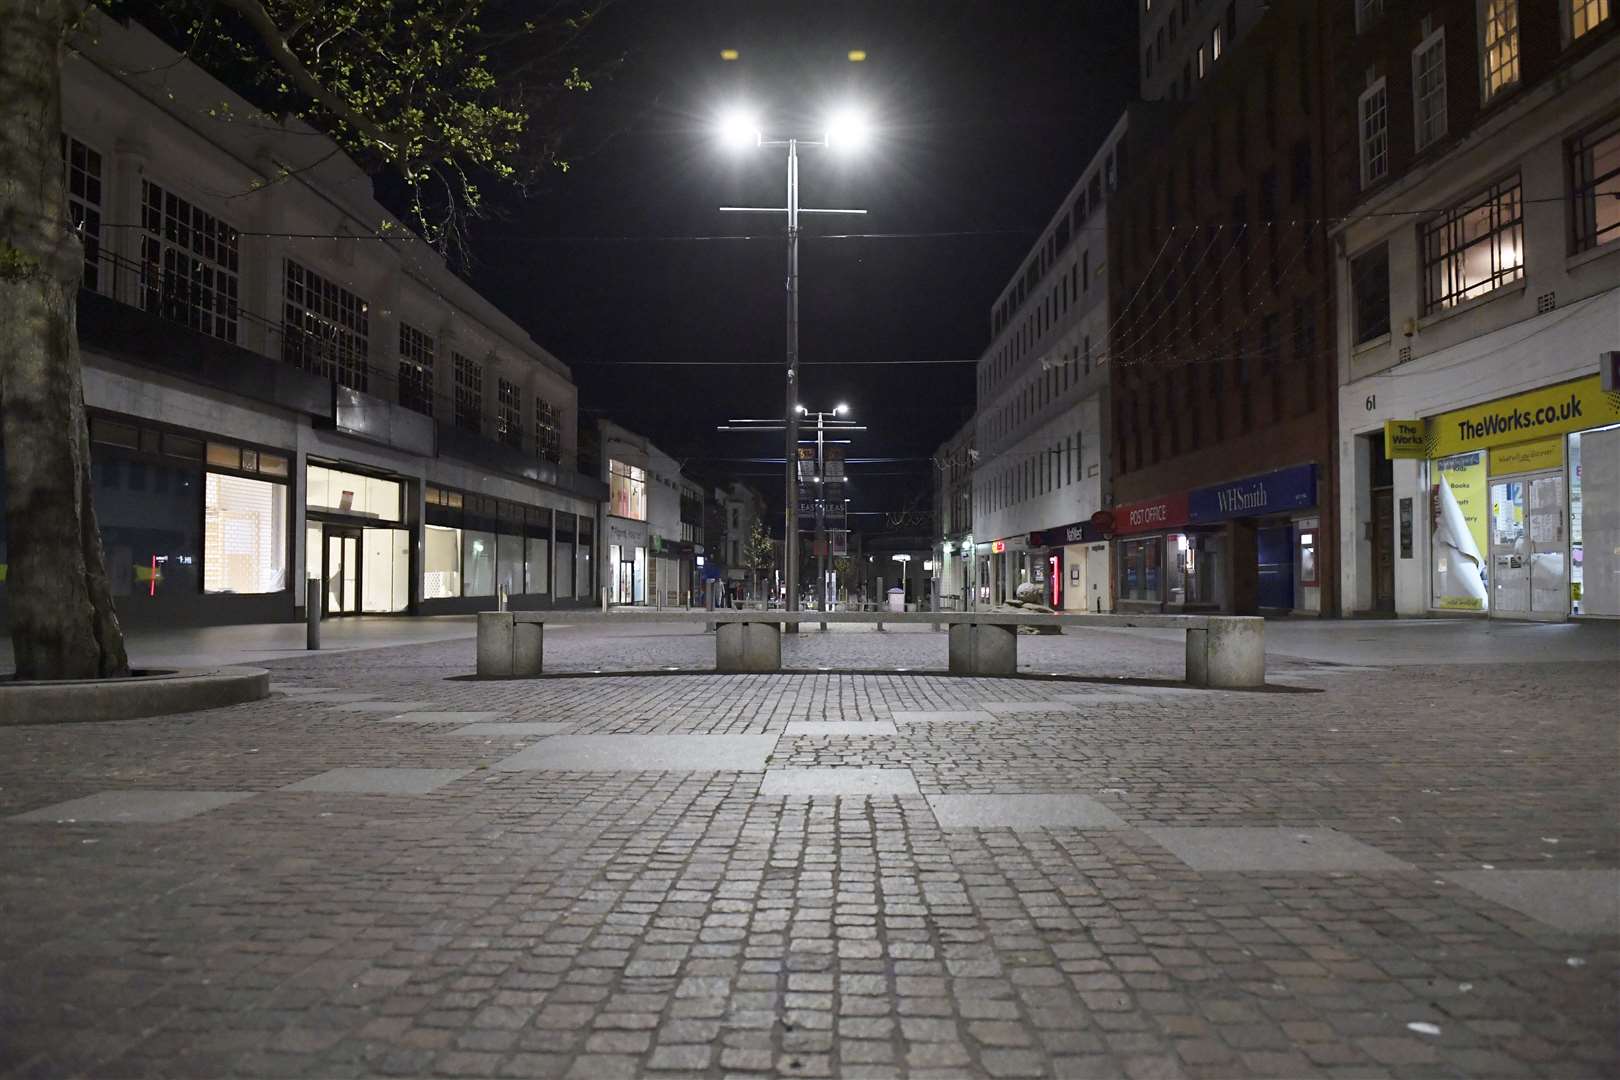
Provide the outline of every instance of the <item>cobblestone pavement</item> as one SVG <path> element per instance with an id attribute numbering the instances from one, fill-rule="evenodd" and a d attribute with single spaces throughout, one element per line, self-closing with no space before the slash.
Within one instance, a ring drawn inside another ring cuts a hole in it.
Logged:
<path id="1" fill-rule="evenodd" d="M 0 729 L 0 1075 L 220 1076 L 243 1075 L 1047 1077 L 1615 1076 L 1620 1070 L 1620 729 L 1613 664 L 1345 666 L 1274 657 L 1267 692 L 1205 692 L 1182 687 L 1178 640 L 1090 631 L 1019 641 L 1031 670 L 1088 673 L 1104 679 L 979 679 L 921 673 L 821 674 L 816 667 L 942 667 L 944 634 L 807 633 L 785 641 L 786 675 L 660 674 L 475 682 L 469 640 L 275 661 L 271 699 L 230 709 L 117 723 Z M 575 671 L 711 666 L 712 637 L 636 632 L 548 631 L 547 667 Z"/>

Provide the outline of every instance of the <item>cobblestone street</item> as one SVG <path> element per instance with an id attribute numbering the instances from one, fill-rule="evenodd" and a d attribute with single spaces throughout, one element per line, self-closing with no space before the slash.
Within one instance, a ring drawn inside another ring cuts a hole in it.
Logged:
<path id="1" fill-rule="evenodd" d="M 272 697 L 229 709 L 116 723 L 0 728 L 0 1074 L 16 1076 L 446 1076 L 1243 1077 L 1614 1076 L 1620 1068 L 1620 737 L 1612 627 L 1593 627 L 1604 662 L 1526 646 L 1522 662 L 1344 662 L 1273 652 L 1265 692 L 1202 691 L 1183 686 L 1180 636 L 1075 630 L 1019 640 L 1023 666 L 1062 678 L 951 678 L 942 635 L 920 630 L 789 635 L 781 676 L 664 672 L 712 667 L 714 639 L 699 632 L 547 630 L 547 679 L 477 682 L 470 637 L 271 661 Z"/>

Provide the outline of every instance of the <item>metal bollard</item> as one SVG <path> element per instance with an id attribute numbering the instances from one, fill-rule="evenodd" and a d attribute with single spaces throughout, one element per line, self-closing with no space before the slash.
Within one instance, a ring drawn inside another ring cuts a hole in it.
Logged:
<path id="1" fill-rule="evenodd" d="M 320 613 L 322 589 L 322 581 L 317 578 L 307 578 L 306 583 L 306 649 L 319 651 L 320 647 Z"/>

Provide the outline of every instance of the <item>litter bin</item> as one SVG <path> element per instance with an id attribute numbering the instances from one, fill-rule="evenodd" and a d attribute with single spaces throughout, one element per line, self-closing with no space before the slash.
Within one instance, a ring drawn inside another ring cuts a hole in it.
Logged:
<path id="1" fill-rule="evenodd" d="M 906 610 L 904 589 L 897 587 L 893 587 L 887 592 L 888 610 L 892 612 L 902 612 Z"/>

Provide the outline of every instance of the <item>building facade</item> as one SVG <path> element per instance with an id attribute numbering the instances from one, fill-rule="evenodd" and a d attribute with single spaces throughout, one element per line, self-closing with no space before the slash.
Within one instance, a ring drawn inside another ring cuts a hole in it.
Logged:
<path id="1" fill-rule="evenodd" d="M 649 551 L 651 533 L 649 523 L 649 472 L 653 449 L 646 438 L 606 419 L 597 420 L 600 444 L 601 475 L 608 488 L 608 500 L 603 517 L 605 563 L 603 582 L 609 604 L 628 605 L 648 603 Z"/>
<path id="2" fill-rule="evenodd" d="M 275 124 L 142 28 L 92 14 L 95 26 L 64 66 L 62 151 L 73 217 L 86 239 L 86 262 L 78 322 L 92 447 L 93 496 L 120 618 L 128 625 L 276 621 L 300 617 L 306 578 L 319 580 L 323 614 L 466 612 L 492 608 L 503 591 L 514 607 L 570 606 L 589 600 L 594 580 L 593 546 L 603 486 L 575 470 L 577 397 L 568 369 L 462 281 L 372 199 L 370 179 L 323 137 L 295 123 Z M 221 102 L 253 124 L 212 119 L 188 102 Z M 377 239 L 379 221 L 396 240 Z"/>
<path id="3" fill-rule="evenodd" d="M 674 607 L 684 605 L 690 592 L 690 564 L 693 553 L 691 544 L 682 542 L 681 470 L 679 463 L 654 445 L 649 444 L 648 487 L 649 573 L 647 602 L 656 606 Z"/>
<path id="4" fill-rule="evenodd" d="M 978 455 L 974 443 L 976 420 L 970 420 L 935 451 L 933 462 L 936 472 L 934 516 L 938 538 L 932 557 L 932 577 L 936 583 L 934 592 L 944 610 L 969 610 L 977 601 L 976 550 L 973 535 L 973 473 Z"/>
<path id="5" fill-rule="evenodd" d="M 1108 382 L 1109 276 L 1106 237 L 1109 204 L 1120 186 L 1129 113 L 1114 126 L 991 310 L 991 341 L 977 364 L 977 413 L 973 444 L 977 455 L 972 482 L 972 527 L 979 602 L 996 604 L 1012 598 L 1020 584 L 1039 583 L 1049 604 L 1059 609 L 1110 609 L 1107 546 L 1091 519 L 1110 501 Z"/>
<path id="6" fill-rule="evenodd" d="M 1583 0 L 1449 0 L 1413 10 L 1399 4 L 1358 3 L 1356 24 L 1339 36 L 1335 174 L 1351 178 L 1355 204 L 1335 236 L 1340 372 L 1342 609 L 1405 615 L 1469 612 L 1518 620 L 1620 615 L 1620 396 L 1602 392 L 1599 356 L 1620 346 L 1620 13 L 1612 3 Z"/>
<path id="7" fill-rule="evenodd" d="M 1132 141 L 1131 176 L 1109 216 L 1111 450 L 1116 599 L 1122 610 L 1318 613 L 1336 610 L 1335 526 L 1336 416 L 1331 322 L 1332 294 L 1323 176 L 1323 41 L 1332 4 L 1205 5 L 1220 12 L 1221 50 L 1194 62 L 1184 88 L 1178 64 L 1176 94 L 1165 95 Z M 1213 27 L 1183 20 L 1184 5 L 1154 0 L 1211 46 Z"/>
<path id="8" fill-rule="evenodd" d="M 756 572 L 747 565 L 748 544 L 756 522 L 769 534 L 769 522 L 765 500 L 757 490 L 741 482 L 734 481 L 720 492 L 723 509 L 724 535 L 724 562 L 728 582 L 737 595 L 759 598 L 772 590 L 775 575 L 783 569 L 780 556 L 775 559 L 773 571 Z"/>

